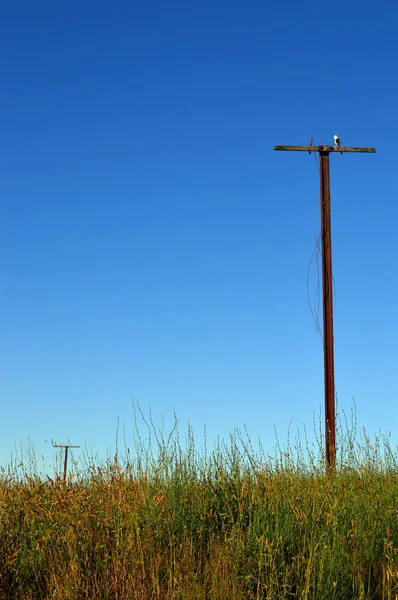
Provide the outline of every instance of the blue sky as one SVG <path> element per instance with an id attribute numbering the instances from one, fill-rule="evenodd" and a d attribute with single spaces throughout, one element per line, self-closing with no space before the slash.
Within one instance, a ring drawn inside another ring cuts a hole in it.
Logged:
<path id="1" fill-rule="evenodd" d="M 319 225 L 319 175 L 314 155 L 273 152 L 274 144 L 331 143 L 336 132 L 345 145 L 377 147 L 377 155 L 331 155 L 331 176 L 334 275 L 336 287 L 335 328 L 336 390 L 340 407 L 350 411 L 354 397 L 359 422 L 371 433 L 379 429 L 397 432 L 397 334 L 396 197 L 397 82 L 396 7 L 390 2 L 200 2 L 22 2 L 1 8 L 0 154 L 1 246 L 0 342 L 2 419 L 0 442 L 0 464 L 7 464 L 15 446 L 30 440 L 49 465 L 52 453 L 49 440 L 86 445 L 103 456 L 114 447 L 118 418 L 125 425 L 127 442 L 131 443 L 133 426 L 132 397 L 160 423 L 163 414 L 166 429 L 172 423 L 174 408 L 183 431 L 189 420 L 200 438 L 205 423 L 210 442 L 243 426 L 272 453 L 275 425 L 283 442 L 290 422 L 293 431 L 304 423 L 311 433 L 314 413 L 317 420 L 323 407 L 323 349 L 307 302 L 307 274 Z M 315 260 L 309 270 L 309 296 L 313 303 L 318 281 Z"/>

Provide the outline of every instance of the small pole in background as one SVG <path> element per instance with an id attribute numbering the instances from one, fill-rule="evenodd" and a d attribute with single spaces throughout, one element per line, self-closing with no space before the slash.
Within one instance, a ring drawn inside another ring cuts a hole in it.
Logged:
<path id="1" fill-rule="evenodd" d="M 67 472 L 67 468 L 68 456 L 69 448 L 80 448 L 80 446 L 69 444 L 63 444 L 59 445 L 53 444 L 53 447 L 58 448 L 64 448 L 65 450 L 64 465 L 63 478 L 63 482 L 66 483 Z"/>

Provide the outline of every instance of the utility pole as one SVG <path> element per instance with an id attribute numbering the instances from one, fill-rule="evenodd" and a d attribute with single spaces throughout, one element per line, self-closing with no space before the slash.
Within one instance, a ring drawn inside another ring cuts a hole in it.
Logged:
<path id="1" fill-rule="evenodd" d="M 64 465 L 63 480 L 64 484 L 66 482 L 67 470 L 68 454 L 69 448 L 80 448 L 80 446 L 73 445 L 69 444 L 65 444 L 59 445 L 53 444 L 53 447 L 60 448 L 64 448 L 65 450 Z"/>
<path id="2" fill-rule="evenodd" d="M 329 153 L 334 152 L 346 153 L 350 152 L 361 153 L 376 153 L 374 148 L 347 147 L 341 146 L 312 146 L 312 137 L 309 146 L 275 146 L 274 151 L 295 151 L 318 152 L 320 159 L 320 194 L 321 216 L 322 264 L 323 321 L 324 371 L 325 419 L 325 430 L 326 458 L 328 467 L 335 469 L 336 451 L 335 399 L 334 366 L 333 306 L 331 228 L 330 203 L 330 184 Z"/>

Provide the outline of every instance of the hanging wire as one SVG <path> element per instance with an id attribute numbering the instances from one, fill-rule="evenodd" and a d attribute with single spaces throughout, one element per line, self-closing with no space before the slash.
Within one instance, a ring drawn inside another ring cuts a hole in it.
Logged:
<path id="1" fill-rule="evenodd" d="M 315 244 L 308 267 L 307 274 L 307 300 L 316 329 L 320 336 L 323 344 L 323 335 L 319 320 L 320 306 L 320 289 L 321 285 L 320 260 L 321 253 L 320 246 L 320 233 L 317 237 L 314 232 Z M 311 301 L 309 288 L 310 282 L 310 273 L 315 258 L 315 262 L 317 275 L 317 285 L 314 299 Z"/>
<path id="2" fill-rule="evenodd" d="M 307 274 L 307 299 L 311 314 L 315 324 L 318 335 L 319 334 L 323 345 L 323 334 L 319 319 L 321 299 L 321 256 L 322 256 L 320 240 L 321 240 L 321 231 L 317 233 L 314 226 L 314 236 L 315 244 L 308 267 Z M 315 259 L 317 278 L 317 282 L 315 296 L 311 302 L 309 287 L 310 283 L 310 273 Z M 334 309 L 336 305 L 337 291 L 334 277 L 332 277 L 333 292 L 333 303 Z M 316 152 L 314 152 L 314 156 L 318 171 L 320 174 L 320 166 L 318 157 Z"/>
<path id="3" fill-rule="evenodd" d="M 315 244 L 308 267 L 307 274 L 307 299 L 311 314 L 315 324 L 317 332 L 320 336 L 323 344 L 323 333 L 320 324 L 319 316 L 320 312 L 321 269 L 320 268 L 321 252 L 320 243 L 321 233 L 316 233 L 314 228 L 314 236 Z M 310 274 L 315 258 L 315 262 L 317 275 L 317 284 L 315 294 L 315 296 L 311 302 L 310 295 Z M 320 171 L 319 161 L 316 152 L 314 152 L 314 156 L 318 171 Z"/>

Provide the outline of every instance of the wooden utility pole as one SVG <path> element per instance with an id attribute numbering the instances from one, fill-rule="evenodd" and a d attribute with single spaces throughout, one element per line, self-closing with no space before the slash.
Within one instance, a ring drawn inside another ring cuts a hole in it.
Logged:
<path id="1" fill-rule="evenodd" d="M 295 151 L 318 152 L 320 157 L 320 193 L 321 215 L 322 263 L 323 320 L 324 371 L 325 419 L 325 436 L 327 465 L 334 470 L 336 457 L 335 395 L 334 370 L 334 345 L 333 322 L 333 294 L 331 234 L 329 153 L 334 152 L 346 153 L 350 152 L 361 153 L 376 153 L 374 148 L 347 147 L 341 146 L 312 146 L 312 137 L 309 146 L 275 146 L 274 151 Z"/>
<path id="2" fill-rule="evenodd" d="M 64 465 L 63 480 L 64 484 L 66 482 L 67 470 L 68 454 L 69 448 L 80 448 L 80 446 L 73 445 L 69 444 L 65 444 L 59 445 L 53 444 L 53 447 L 60 448 L 64 448 L 65 450 Z"/>

